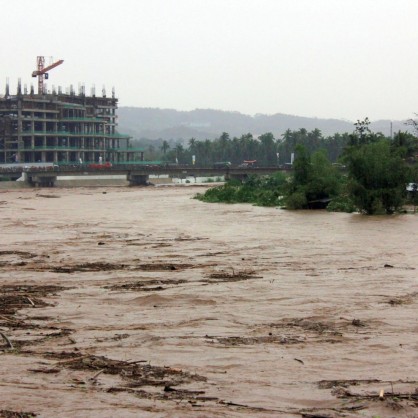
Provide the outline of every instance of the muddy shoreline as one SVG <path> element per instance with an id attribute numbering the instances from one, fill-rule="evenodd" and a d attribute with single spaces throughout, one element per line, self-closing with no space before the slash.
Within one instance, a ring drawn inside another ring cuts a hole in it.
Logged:
<path id="1" fill-rule="evenodd" d="M 416 215 L 369 217 L 353 214 L 331 214 L 323 212 L 293 212 L 242 205 L 209 205 L 191 198 L 201 187 L 125 188 L 121 187 L 0 191 L 1 239 L 0 254 L 0 370 L 1 382 L 0 417 L 63 416 L 94 417 L 116 416 L 169 417 L 203 416 L 207 417 L 298 416 L 307 417 L 416 416 L 418 401 L 418 319 L 416 313 L 418 304 Z"/>

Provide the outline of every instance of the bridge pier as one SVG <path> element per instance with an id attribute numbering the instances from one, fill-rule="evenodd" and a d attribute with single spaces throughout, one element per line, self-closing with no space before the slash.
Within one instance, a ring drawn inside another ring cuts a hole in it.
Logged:
<path id="1" fill-rule="evenodd" d="M 36 187 L 51 187 L 55 185 L 57 178 L 71 176 L 80 176 L 84 177 L 88 175 L 122 176 L 123 175 L 132 186 L 149 185 L 149 175 L 158 176 L 162 174 L 180 178 L 185 178 L 186 176 L 203 177 L 211 177 L 224 175 L 226 180 L 235 179 L 239 181 L 246 181 L 248 176 L 257 175 L 269 175 L 280 171 L 290 173 L 289 169 L 277 166 L 271 167 L 224 167 L 220 168 L 208 167 L 197 167 L 181 166 L 144 164 L 140 165 L 132 164 L 125 165 L 101 166 L 99 168 L 94 164 L 89 165 L 73 164 L 62 166 L 44 166 L 40 167 L 36 166 L 20 166 L 12 165 L 3 168 L 0 163 L 0 177 L 13 177 Z M 23 175 L 23 179 L 19 178 Z"/>
<path id="2" fill-rule="evenodd" d="M 35 187 L 54 187 L 57 178 L 56 176 L 44 175 L 38 174 L 40 175 L 36 175 L 28 176 L 27 178 L 27 182 Z"/>
<path id="3" fill-rule="evenodd" d="M 227 173 L 225 176 L 225 180 L 237 180 L 241 182 L 243 182 L 248 178 L 248 174 L 247 173 L 243 173 L 235 174 Z"/>
<path id="4" fill-rule="evenodd" d="M 139 186 L 148 185 L 149 183 L 149 176 L 144 174 L 138 174 L 128 173 L 127 175 L 127 179 L 129 182 L 130 186 Z"/>

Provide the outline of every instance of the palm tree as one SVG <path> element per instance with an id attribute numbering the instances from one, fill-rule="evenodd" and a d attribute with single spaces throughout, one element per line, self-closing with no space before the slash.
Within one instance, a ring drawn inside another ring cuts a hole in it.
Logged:
<path id="1" fill-rule="evenodd" d="M 166 140 L 164 140 L 162 144 L 161 149 L 163 151 L 164 155 L 165 155 L 167 151 L 170 147 L 170 146 Z"/>
<path id="2" fill-rule="evenodd" d="M 259 137 L 260 145 L 260 149 L 259 158 L 261 157 L 262 161 L 261 162 L 267 165 L 274 165 L 277 160 L 277 154 L 276 156 L 277 149 L 274 136 L 271 132 L 263 134 Z"/>
<path id="3" fill-rule="evenodd" d="M 189 141 L 189 151 L 193 154 L 195 152 L 196 148 L 196 139 L 192 137 Z"/>
<path id="4" fill-rule="evenodd" d="M 226 160 L 228 152 L 229 146 L 229 140 L 230 138 L 228 133 L 224 132 L 223 132 L 219 138 L 218 142 L 220 153 L 219 157 L 222 161 Z"/>

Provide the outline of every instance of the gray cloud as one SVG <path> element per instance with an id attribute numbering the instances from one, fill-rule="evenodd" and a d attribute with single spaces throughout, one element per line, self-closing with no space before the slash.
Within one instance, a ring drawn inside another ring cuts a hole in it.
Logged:
<path id="1" fill-rule="evenodd" d="M 309 116 L 355 119 L 367 116 L 372 119 L 388 118 L 403 119 L 411 117 L 418 109 L 415 79 L 418 57 L 413 51 L 418 40 L 418 27 L 415 21 L 418 14 L 418 3 L 414 0 L 314 0 L 124 0 L 117 2 L 106 0 L 68 0 L 53 1 L 49 0 L 10 2 L 1 0 L 0 5 L 3 17 L 1 28 L 3 43 L 0 53 L 2 65 L 0 82 L 9 76 L 12 89 L 20 76 L 25 84 L 33 83 L 31 76 L 37 54 L 65 59 L 63 65 L 51 71 L 48 86 L 86 84 L 87 91 L 94 84 L 99 91 L 105 84 L 109 92 L 114 85 L 122 106 L 174 108 L 181 110 L 208 108 L 239 111 L 245 113 L 282 113 Z"/>

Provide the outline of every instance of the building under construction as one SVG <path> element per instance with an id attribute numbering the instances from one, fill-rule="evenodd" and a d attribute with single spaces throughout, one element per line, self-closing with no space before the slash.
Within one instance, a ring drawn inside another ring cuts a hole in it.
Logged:
<path id="1" fill-rule="evenodd" d="M 25 87 L 23 91 L 19 80 L 16 94 L 11 96 L 7 82 L 4 97 L 0 97 L 0 163 L 33 163 L 74 164 L 103 163 L 107 161 L 118 164 L 139 162 L 143 160 L 143 150 L 130 147 L 130 136 L 117 132 L 117 100 L 113 89 L 111 97 L 107 97 L 104 88 L 101 95 L 97 97 L 93 88 L 90 96 L 86 96 L 84 86 L 80 87 L 77 94 L 71 86 L 64 94 L 60 88 L 48 92 L 44 87 L 43 79 L 48 77 L 47 70 L 59 65 L 62 61 L 44 68 L 38 56 L 38 70 L 31 75 L 38 77 L 38 95 L 31 86 L 29 93 Z"/>

